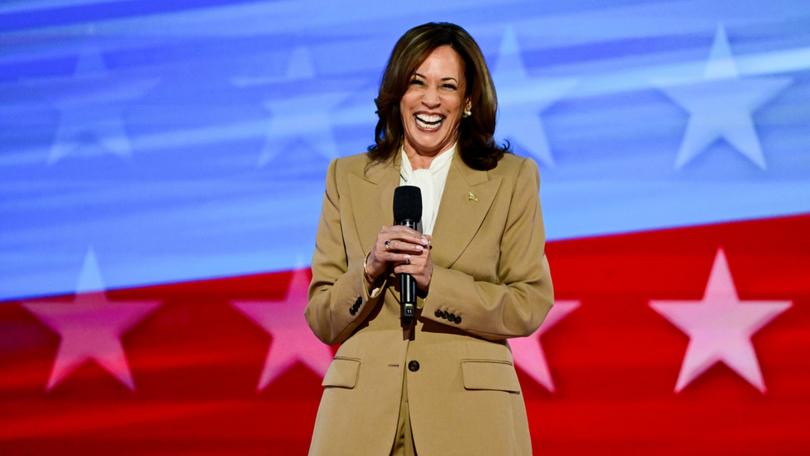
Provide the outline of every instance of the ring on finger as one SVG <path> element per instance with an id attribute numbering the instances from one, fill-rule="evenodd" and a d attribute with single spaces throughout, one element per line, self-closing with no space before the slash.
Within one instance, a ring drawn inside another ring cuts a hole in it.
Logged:
<path id="1" fill-rule="evenodd" d="M 384 242 L 384 246 L 387 251 L 390 247 L 390 240 L 385 240 Z"/>
<path id="2" fill-rule="evenodd" d="M 411 260 L 410 256 L 406 256 L 405 259 L 407 264 L 409 265 L 411 264 Z"/>

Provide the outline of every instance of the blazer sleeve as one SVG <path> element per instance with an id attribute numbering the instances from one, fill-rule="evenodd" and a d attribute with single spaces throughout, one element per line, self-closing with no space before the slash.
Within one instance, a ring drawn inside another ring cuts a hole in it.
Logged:
<path id="1" fill-rule="evenodd" d="M 331 344 L 343 342 L 366 317 L 383 295 L 384 284 L 370 291 L 369 285 L 364 276 L 363 259 L 350 264 L 341 221 L 341 208 L 338 181 L 338 159 L 331 161 L 327 172 L 326 189 L 316 239 L 316 245 L 312 261 L 312 278 L 308 292 L 308 302 L 305 312 L 305 317 L 314 334 L 324 343 Z"/>
<path id="2" fill-rule="evenodd" d="M 447 325 L 448 320 L 440 317 L 443 313 L 452 312 L 456 318 L 453 326 L 486 339 L 497 340 L 512 337 L 523 337 L 532 334 L 540 325 L 553 304 L 553 290 L 548 262 L 544 253 L 545 235 L 539 197 L 539 171 L 534 161 L 525 158 L 516 177 L 506 222 L 500 242 L 500 254 L 497 270 L 499 283 L 476 280 L 473 276 L 459 270 L 434 266 L 429 292 L 424 301 L 422 316 Z"/>

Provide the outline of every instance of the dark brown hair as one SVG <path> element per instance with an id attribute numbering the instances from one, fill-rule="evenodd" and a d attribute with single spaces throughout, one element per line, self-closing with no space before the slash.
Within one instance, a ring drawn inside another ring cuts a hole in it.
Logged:
<path id="1" fill-rule="evenodd" d="M 478 45 L 465 29 L 455 24 L 442 22 L 419 25 L 407 31 L 396 43 L 386 66 L 375 102 L 379 119 L 375 129 L 375 143 L 368 148 L 368 154 L 373 162 L 381 162 L 389 159 L 399 151 L 403 137 L 403 129 L 399 104 L 409 85 L 413 73 L 432 51 L 443 45 L 449 45 L 458 53 L 464 63 L 466 86 L 465 98 L 469 99 L 472 107 L 470 116 L 461 118 L 459 129 L 458 150 L 464 163 L 476 170 L 491 170 L 508 150 L 510 145 L 498 146 L 493 139 L 496 124 L 497 96 L 486 62 Z"/>

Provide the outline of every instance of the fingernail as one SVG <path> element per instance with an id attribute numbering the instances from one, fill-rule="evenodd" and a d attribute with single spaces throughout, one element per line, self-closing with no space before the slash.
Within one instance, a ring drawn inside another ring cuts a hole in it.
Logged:
<path id="1" fill-rule="evenodd" d="M 421 238 L 421 243 L 424 245 L 428 245 L 428 239 L 424 237 Z"/>

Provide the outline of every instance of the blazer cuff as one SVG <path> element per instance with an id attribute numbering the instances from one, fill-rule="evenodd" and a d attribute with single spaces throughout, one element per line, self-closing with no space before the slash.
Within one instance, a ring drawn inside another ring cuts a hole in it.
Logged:
<path id="1" fill-rule="evenodd" d="M 366 307 L 373 307 L 373 305 L 383 293 L 387 282 L 387 277 L 380 278 L 373 284 L 369 284 L 366 278 L 363 262 L 357 265 L 349 268 L 348 274 L 356 276 L 351 282 L 355 284 L 355 292 L 350 295 L 355 297 L 347 310 L 350 318 L 356 318 L 367 314 Z M 367 305 L 371 302 L 371 306 Z"/>
<path id="2" fill-rule="evenodd" d="M 429 292 L 423 301 L 422 316 L 428 319 L 444 324 L 452 326 L 459 327 L 463 321 L 463 312 L 461 307 L 455 305 L 454 300 L 446 298 L 454 296 L 453 288 L 459 286 L 459 280 L 463 281 L 472 281 L 470 277 L 463 273 L 434 265 Z M 474 284 L 468 284 L 469 287 Z"/>

